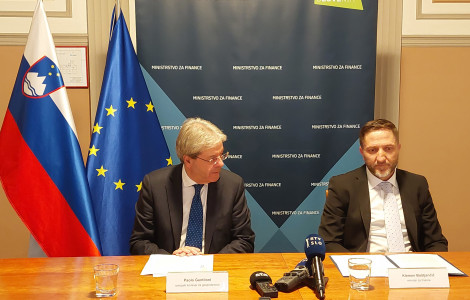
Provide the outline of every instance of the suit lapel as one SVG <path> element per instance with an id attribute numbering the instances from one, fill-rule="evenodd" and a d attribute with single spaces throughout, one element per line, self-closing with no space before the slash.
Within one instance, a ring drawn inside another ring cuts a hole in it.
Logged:
<path id="1" fill-rule="evenodd" d="M 370 199 L 369 190 L 368 180 L 367 179 L 366 166 L 364 166 L 360 171 L 356 177 L 358 189 L 358 195 L 357 195 L 360 207 L 361 217 L 363 221 L 363 225 L 367 236 L 369 236 L 371 219 Z"/>
<path id="2" fill-rule="evenodd" d="M 182 226 L 183 207 L 182 190 L 182 164 L 181 164 L 175 168 L 170 176 L 169 184 L 166 188 L 167 195 L 168 207 L 170 215 L 170 220 L 172 229 L 174 244 L 174 249 L 178 249 L 180 246 Z"/>
<path id="3" fill-rule="evenodd" d="M 414 216 L 414 212 L 412 203 L 413 199 L 408 188 L 407 182 L 405 178 L 406 174 L 401 170 L 397 170 L 396 178 L 400 194 L 401 200 L 404 217 L 408 235 L 411 245 L 413 250 L 417 251 L 419 248 L 416 243 L 418 240 L 418 233 L 416 220 Z"/>
<path id="4" fill-rule="evenodd" d="M 218 180 L 217 182 L 209 183 L 208 188 L 207 200 L 206 215 L 205 234 L 205 238 L 204 253 L 208 253 L 211 245 L 213 234 L 216 227 L 217 218 L 218 214 L 216 213 L 218 209 L 218 203 L 217 199 L 218 191 Z"/>

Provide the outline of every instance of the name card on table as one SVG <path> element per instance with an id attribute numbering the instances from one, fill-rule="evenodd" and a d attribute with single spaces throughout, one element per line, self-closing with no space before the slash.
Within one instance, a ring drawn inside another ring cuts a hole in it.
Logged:
<path id="1" fill-rule="evenodd" d="M 389 287 L 392 288 L 450 288 L 447 268 L 394 268 L 389 270 Z"/>
<path id="2" fill-rule="evenodd" d="M 184 293 L 207 292 L 228 292 L 228 272 L 224 271 L 218 272 L 168 272 L 166 279 L 166 293 Z"/>

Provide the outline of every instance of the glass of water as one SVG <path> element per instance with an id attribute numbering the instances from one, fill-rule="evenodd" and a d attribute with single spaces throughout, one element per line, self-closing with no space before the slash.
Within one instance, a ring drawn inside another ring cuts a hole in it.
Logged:
<path id="1" fill-rule="evenodd" d="M 368 290 L 370 282 L 371 266 L 372 263 L 370 259 L 362 258 L 348 258 L 349 275 L 350 287 L 357 290 Z"/>
<path id="2" fill-rule="evenodd" d="M 100 264 L 94 266 L 94 274 L 96 289 L 96 297 L 110 297 L 114 296 L 117 292 L 117 281 L 119 270 L 119 266 L 115 264 Z"/>

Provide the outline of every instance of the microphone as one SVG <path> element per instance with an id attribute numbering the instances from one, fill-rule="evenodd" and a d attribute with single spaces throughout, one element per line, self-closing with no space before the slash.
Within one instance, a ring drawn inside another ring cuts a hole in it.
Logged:
<path id="1" fill-rule="evenodd" d="M 250 277 L 250 280 L 251 288 L 257 290 L 261 297 L 266 297 L 277 298 L 278 296 L 278 290 L 272 285 L 272 281 L 269 275 L 264 272 L 260 271 L 256 271 L 258 272 L 254 272 Z"/>
<path id="2" fill-rule="evenodd" d="M 315 291 L 319 299 L 325 299 L 325 282 L 323 265 L 322 261 L 323 261 L 325 257 L 326 247 L 323 238 L 316 234 L 310 234 L 305 240 L 304 250 L 307 258 L 307 267 L 309 271 L 310 275 L 314 276 L 314 281 Z"/>
<path id="3" fill-rule="evenodd" d="M 279 291 L 284 292 L 290 292 L 294 290 L 302 285 L 306 284 L 309 279 L 309 272 L 306 265 L 308 260 L 305 258 L 300 261 L 292 271 L 284 273 L 283 277 L 278 280 L 275 284 L 275 286 Z"/>

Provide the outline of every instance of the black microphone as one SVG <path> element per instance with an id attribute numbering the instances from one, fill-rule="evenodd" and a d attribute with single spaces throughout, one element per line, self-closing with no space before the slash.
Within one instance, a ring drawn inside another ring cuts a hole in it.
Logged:
<path id="1" fill-rule="evenodd" d="M 277 298 L 278 296 L 278 291 L 275 286 L 272 285 L 272 281 L 269 275 L 264 272 L 260 271 L 258 271 L 253 273 L 250 277 L 250 281 L 251 287 L 252 289 L 256 289 L 260 296 L 265 297 Z"/>
<path id="2" fill-rule="evenodd" d="M 278 280 L 275 284 L 275 286 L 279 291 L 284 292 L 290 292 L 301 286 L 303 286 L 309 278 L 309 272 L 306 265 L 308 260 L 305 258 L 299 262 L 293 270 L 287 273 L 284 273 L 283 277 Z"/>
<path id="3" fill-rule="evenodd" d="M 323 261 L 325 257 L 326 247 L 323 238 L 316 234 L 313 234 L 308 236 L 305 240 L 304 250 L 307 258 L 307 267 L 309 271 L 310 275 L 314 276 L 314 281 L 315 291 L 319 299 L 325 299 L 325 282 L 323 265 L 322 261 Z"/>

